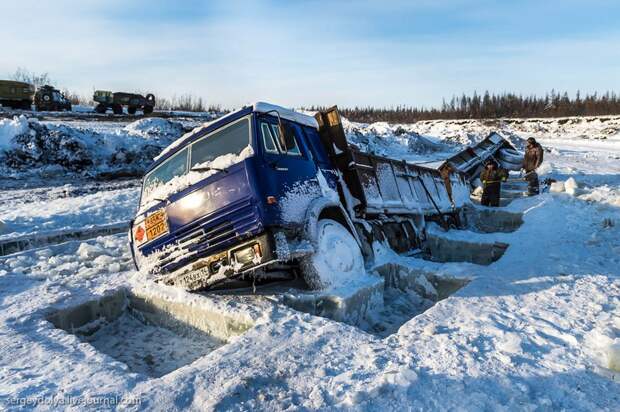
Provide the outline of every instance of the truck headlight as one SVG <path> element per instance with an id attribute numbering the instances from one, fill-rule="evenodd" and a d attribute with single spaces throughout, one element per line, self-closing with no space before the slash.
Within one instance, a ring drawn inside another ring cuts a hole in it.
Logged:
<path id="1" fill-rule="evenodd" d="M 235 261 L 239 264 L 244 266 L 250 263 L 258 264 L 262 259 L 262 255 L 261 251 L 260 244 L 256 243 L 255 244 L 239 249 L 233 252 L 233 256 Z"/>

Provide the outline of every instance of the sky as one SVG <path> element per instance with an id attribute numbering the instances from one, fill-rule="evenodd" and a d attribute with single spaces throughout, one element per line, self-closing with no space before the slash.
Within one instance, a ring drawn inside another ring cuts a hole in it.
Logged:
<path id="1" fill-rule="evenodd" d="M 294 107 L 317 105 L 364 106 L 437 106 L 454 95 L 484 91 L 545 95 L 550 89 L 586 92 L 620 90 L 620 0 L 485 1 L 474 0 L 262 1 L 141 0 L 73 1 L 0 0 L 0 38 L 4 39 L 0 61 L 0 78 L 8 78 L 19 67 L 38 73 L 49 73 L 58 86 L 88 96 L 96 89 L 147 92 L 166 97 L 190 94 L 202 97 L 207 103 L 232 108 L 258 100 Z"/>

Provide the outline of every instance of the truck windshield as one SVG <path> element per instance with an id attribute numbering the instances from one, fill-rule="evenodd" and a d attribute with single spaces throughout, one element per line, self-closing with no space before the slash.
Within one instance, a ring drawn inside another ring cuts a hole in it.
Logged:
<path id="1" fill-rule="evenodd" d="M 147 198 L 150 193 L 159 186 L 164 185 L 176 177 L 184 175 L 187 171 L 188 152 L 189 148 L 185 148 L 167 160 L 154 170 L 148 174 L 144 181 L 142 199 Z"/>
<path id="2" fill-rule="evenodd" d="M 190 169 L 197 165 L 213 161 L 219 157 L 229 154 L 238 155 L 242 150 L 248 146 L 250 142 L 249 127 L 249 118 L 244 118 L 199 140 L 191 145 L 191 160 Z"/>
<path id="3" fill-rule="evenodd" d="M 250 143 L 250 119 L 246 117 L 219 129 L 189 145 L 171 157 L 148 174 L 144 180 L 141 203 L 144 204 L 156 198 L 163 198 L 205 178 L 201 172 L 208 171 L 216 171 L 227 168 L 252 154 Z M 174 179 L 188 174 L 187 178 Z M 167 188 L 158 189 L 163 186 Z"/>

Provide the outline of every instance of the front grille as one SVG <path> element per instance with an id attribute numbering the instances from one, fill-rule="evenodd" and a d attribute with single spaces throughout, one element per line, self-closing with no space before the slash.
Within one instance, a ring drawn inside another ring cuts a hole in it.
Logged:
<path id="1" fill-rule="evenodd" d="M 169 250 L 158 257 L 158 267 L 164 272 L 171 272 L 199 258 L 213 254 L 230 246 L 239 240 L 239 237 L 251 236 L 256 234 L 260 231 L 261 227 L 257 206 L 253 204 L 250 199 L 219 210 L 208 217 L 190 225 L 174 234 L 179 240 Z"/>

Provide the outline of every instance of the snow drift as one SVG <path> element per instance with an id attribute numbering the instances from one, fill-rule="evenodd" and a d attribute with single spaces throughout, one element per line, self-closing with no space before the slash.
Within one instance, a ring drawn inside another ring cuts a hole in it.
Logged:
<path id="1" fill-rule="evenodd" d="M 2 173 L 6 176 L 17 177 L 27 175 L 63 175 L 67 173 L 86 176 L 94 176 L 104 174 L 140 175 L 152 163 L 152 159 L 165 147 L 181 135 L 186 129 L 182 123 L 165 119 L 155 118 L 141 119 L 122 128 L 118 128 L 111 132 L 101 131 L 93 127 L 75 126 L 71 124 L 59 124 L 42 122 L 20 116 L 10 120 L 0 120 L 0 158 L 3 164 Z"/>

